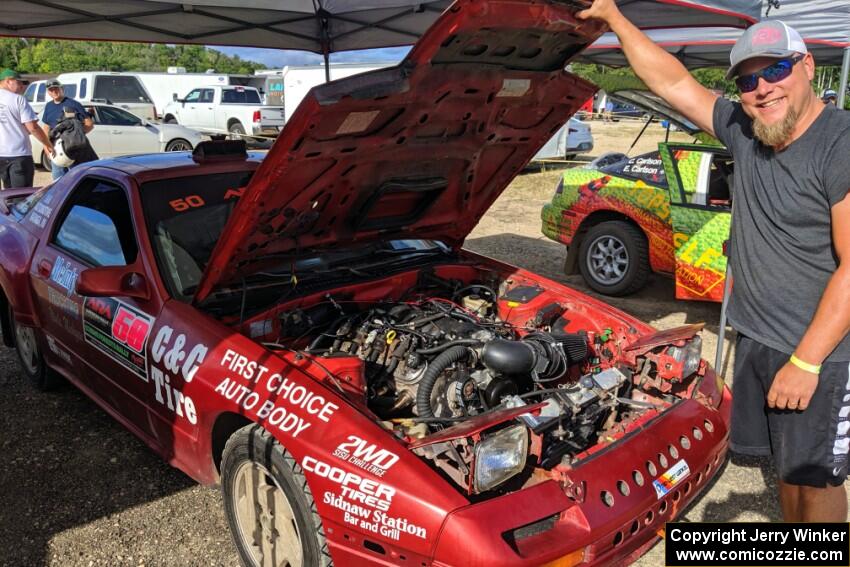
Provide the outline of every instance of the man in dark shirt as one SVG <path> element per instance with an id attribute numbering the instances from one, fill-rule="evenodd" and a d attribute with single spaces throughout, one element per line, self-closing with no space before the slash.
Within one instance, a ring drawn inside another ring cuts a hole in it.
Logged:
<path id="1" fill-rule="evenodd" d="M 65 96 L 63 86 L 59 81 L 54 79 L 47 82 L 47 92 L 52 100 L 46 103 L 42 114 L 41 121 L 46 135 L 62 120 L 72 116 L 81 121 L 86 134 L 94 128 L 92 117 L 78 101 Z M 56 180 L 66 173 L 69 169 L 52 163 L 52 178 Z"/>
<path id="2" fill-rule="evenodd" d="M 779 477 L 779 497 L 785 521 L 847 521 L 847 501 L 843 483 L 847 477 L 850 424 L 850 304 L 845 297 L 850 285 L 850 217 L 850 114 L 822 102 L 811 87 L 816 65 L 799 34 L 780 21 L 764 21 L 748 29 L 732 48 L 728 78 L 735 78 L 740 94 L 740 104 L 725 100 L 700 85 L 676 59 L 655 44 L 623 17 L 613 0 L 597 0 L 578 17 L 603 19 L 618 36 L 631 66 L 648 87 L 702 129 L 726 143 L 735 159 L 733 207 L 730 259 L 734 283 L 728 318 L 739 333 L 736 351 L 730 445 L 734 452 L 773 456 Z"/>

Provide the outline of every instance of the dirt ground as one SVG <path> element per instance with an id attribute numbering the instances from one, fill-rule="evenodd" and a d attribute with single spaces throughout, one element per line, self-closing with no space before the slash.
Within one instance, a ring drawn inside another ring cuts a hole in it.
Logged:
<path id="1" fill-rule="evenodd" d="M 199 486 L 168 464 L 70 385 L 48 394 L 38 394 L 25 383 L 13 350 L 0 349 L 0 443 L 4 457 L 0 463 L 0 566 L 167 566 L 238 565 L 238 561 L 224 519 L 219 488 Z M 566 248 L 540 235 L 540 208 L 552 195 L 560 173 L 548 167 L 546 171 L 521 175 L 505 192 L 466 241 L 469 249 L 517 265 L 591 294 L 579 277 L 561 274 Z M 780 512 L 774 498 L 776 480 L 766 460 L 738 458 L 728 463 L 721 477 L 684 513 L 683 521 L 780 521 Z M 719 314 L 718 304 L 674 301 L 672 281 L 655 276 L 646 288 L 630 298 L 608 299 L 613 305 L 661 329 L 698 321 L 706 322 L 704 357 L 714 362 Z M 592 122 L 596 145 L 595 156 L 607 151 L 625 151 L 641 126 L 633 122 L 608 123 Z M 652 126 L 632 154 L 650 151 L 663 136 L 661 128 Z M 663 544 L 654 546 L 636 565 L 663 566 Z M 44 182 L 49 174 L 39 171 L 36 182 Z M 678 133 L 674 139 L 688 140 Z"/>

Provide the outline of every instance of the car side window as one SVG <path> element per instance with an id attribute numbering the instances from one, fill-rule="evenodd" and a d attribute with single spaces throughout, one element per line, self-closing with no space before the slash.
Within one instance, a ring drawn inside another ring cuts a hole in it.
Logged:
<path id="1" fill-rule="evenodd" d="M 101 124 L 115 126 L 136 126 L 141 124 L 141 120 L 133 114 L 117 108 L 102 106 L 98 108 L 99 110 Z"/>
<path id="2" fill-rule="evenodd" d="M 200 97 L 201 93 L 201 89 L 194 89 L 187 94 L 185 98 L 185 102 L 199 102 Z"/>
<path id="3" fill-rule="evenodd" d="M 200 97 L 199 102 L 204 103 L 212 103 L 214 98 L 214 93 L 213 89 L 203 89 Z"/>
<path id="4" fill-rule="evenodd" d="M 258 92 L 254 90 L 249 90 L 239 87 L 228 89 L 222 89 L 222 103 L 245 104 L 260 104 Z"/>
<path id="5" fill-rule="evenodd" d="M 36 102 L 45 102 L 46 86 L 46 82 L 42 82 L 38 85 L 38 89 L 36 97 Z"/>
<path id="6" fill-rule="evenodd" d="M 734 164 L 730 156 L 717 152 L 686 149 L 674 149 L 672 153 L 676 176 L 681 190 L 677 196 L 675 193 L 671 196 L 672 202 L 711 208 L 721 207 L 728 208 L 731 202 L 731 194 Z"/>
<path id="7" fill-rule="evenodd" d="M 79 96 L 82 100 L 86 97 L 87 91 L 87 80 L 86 78 L 82 78 L 80 82 L 80 89 Z"/>
<path id="8" fill-rule="evenodd" d="M 69 199 L 59 221 L 53 244 L 70 254 L 93 266 L 121 266 L 133 263 L 138 255 L 138 247 L 133 227 L 132 217 L 126 194 L 123 188 L 110 182 L 95 178 L 86 178 L 78 185 Z"/>
<path id="9" fill-rule="evenodd" d="M 25 91 L 24 95 L 28 102 L 32 103 L 34 100 L 35 94 L 37 90 L 38 86 L 36 83 L 31 83 Z"/>
<path id="10" fill-rule="evenodd" d="M 77 95 L 77 86 L 74 84 L 70 84 L 65 86 L 64 84 L 63 89 L 65 96 L 69 98 L 76 99 Z"/>
<path id="11" fill-rule="evenodd" d="M 601 168 L 601 171 L 621 177 L 642 181 L 648 184 L 667 188 L 667 179 L 666 174 L 659 151 L 656 151 L 622 160 L 610 165 Z"/>

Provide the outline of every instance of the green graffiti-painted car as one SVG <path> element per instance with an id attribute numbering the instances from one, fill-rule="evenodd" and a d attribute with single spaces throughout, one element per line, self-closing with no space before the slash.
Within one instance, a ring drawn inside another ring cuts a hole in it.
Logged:
<path id="1" fill-rule="evenodd" d="M 607 295 L 626 295 L 641 289 L 652 271 L 676 277 L 676 298 L 718 301 L 722 299 L 726 262 L 722 247 L 729 234 L 733 161 L 728 151 L 653 96 L 645 92 L 622 91 L 615 94 L 663 116 L 679 127 L 704 142 L 695 144 L 661 143 L 656 151 L 633 157 L 622 154 L 604 155 L 586 167 L 565 170 L 551 202 L 542 209 L 542 231 L 545 236 L 569 246 L 565 270 L 569 273 L 580 272 L 590 288 Z"/>

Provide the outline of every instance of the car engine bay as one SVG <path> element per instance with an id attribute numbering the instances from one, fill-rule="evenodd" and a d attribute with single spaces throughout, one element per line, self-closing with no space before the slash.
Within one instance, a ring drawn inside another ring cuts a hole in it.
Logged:
<path id="1" fill-rule="evenodd" d="M 263 344 L 272 349 L 294 350 L 320 363 L 336 377 L 338 364 L 355 359 L 362 373 L 348 372 L 344 383 L 337 377 L 328 380 L 351 398 L 354 392 L 385 428 L 414 444 L 418 453 L 472 495 L 528 481 L 533 470 L 572 466 L 601 442 L 623 436 L 633 424 L 650 419 L 692 393 L 705 371 L 699 335 L 629 352 L 629 344 L 641 335 L 636 329 L 593 321 L 594 310 L 562 300 L 538 284 L 475 269 L 476 277 L 469 277 L 469 267 L 453 266 L 439 273 L 431 267 L 406 274 L 409 286 L 391 299 L 361 300 L 356 289 L 314 295 L 298 307 L 278 312 L 278 340 Z M 523 457 L 496 466 L 513 470 L 482 483 L 479 468 L 483 457 L 480 448 L 490 438 L 495 445 L 514 447 Z M 511 419 L 495 419 L 483 432 L 431 443 L 427 440 L 473 420 L 484 420 L 512 410 Z"/>

